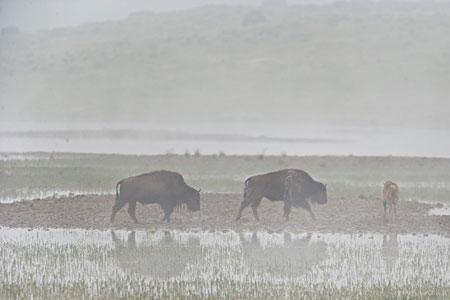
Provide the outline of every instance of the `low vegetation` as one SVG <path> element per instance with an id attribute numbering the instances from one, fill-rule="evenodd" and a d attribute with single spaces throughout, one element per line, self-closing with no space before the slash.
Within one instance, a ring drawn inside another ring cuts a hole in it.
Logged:
<path id="1" fill-rule="evenodd" d="M 328 193 L 331 198 L 358 198 L 372 200 L 381 196 L 382 185 L 385 180 L 393 180 L 399 184 L 401 191 L 400 199 L 407 200 L 428 201 L 449 203 L 450 185 L 450 160 L 433 158 L 381 157 L 352 157 L 312 156 L 308 157 L 274 156 L 265 156 L 263 160 L 258 156 L 176 155 L 172 154 L 148 156 L 58 153 L 31 153 L 27 154 L 9 154 L 10 160 L 4 155 L 0 163 L 0 179 L 2 183 L 0 190 L 0 201 L 17 200 L 51 196 L 55 193 L 115 193 L 115 183 L 122 178 L 159 169 L 166 169 L 180 172 L 191 185 L 209 192 L 229 192 L 242 193 L 244 180 L 250 175 L 286 168 L 298 168 L 306 170 L 317 180 L 328 184 Z"/>
<path id="2" fill-rule="evenodd" d="M 11 299 L 56 299 L 67 298 L 124 299 L 182 298 L 193 299 L 259 299 L 300 298 L 323 299 L 350 298 L 354 299 L 381 298 L 447 298 L 450 294 L 448 275 L 450 243 L 448 238 L 433 235 L 427 236 L 396 235 L 387 237 L 380 235 L 332 235 L 306 234 L 302 235 L 258 233 L 212 232 L 189 233 L 185 232 L 111 232 L 64 230 L 28 230 L 1 229 L 2 238 L 0 244 L 0 297 Z"/>

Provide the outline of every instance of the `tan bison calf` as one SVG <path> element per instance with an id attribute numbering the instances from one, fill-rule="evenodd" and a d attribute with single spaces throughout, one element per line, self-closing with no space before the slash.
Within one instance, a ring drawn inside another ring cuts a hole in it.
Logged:
<path id="1" fill-rule="evenodd" d="M 384 220 L 387 221 L 388 216 L 394 222 L 397 217 L 397 204 L 399 200 L 399 188 L 397 184 L 391 181 L 387 181 L 384 183 L 383 192 L 383 198 L 384 216 Z"/>

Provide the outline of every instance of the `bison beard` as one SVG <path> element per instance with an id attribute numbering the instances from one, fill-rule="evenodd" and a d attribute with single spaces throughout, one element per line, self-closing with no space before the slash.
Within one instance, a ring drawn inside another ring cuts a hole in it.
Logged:
<path id="1" fill-rule="evenodd" d="M 140 175 L 133 177 L 126 178 L 118 182 L 116 186 L 116 200 L 112 209 L 111 222 L 114 222 L 115 214 L 128 203 L 128 213 L 134 222 L 138 223 L 136 216 L 136 203 L 147 204 L 158 203 L 164 212 L 164 216 L 163 220 L 170 222 L 170 216 L 175 207 L 186 205 L 189 210 L 197 212 L 200 208 L 200 196 L 199 192 L 186 184 L 182 176 L 179 173 L 162 170 Z"/>

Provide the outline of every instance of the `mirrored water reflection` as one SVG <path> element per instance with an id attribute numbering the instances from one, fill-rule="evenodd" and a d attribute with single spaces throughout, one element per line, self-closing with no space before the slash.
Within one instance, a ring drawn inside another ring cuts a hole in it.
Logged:
<path id="1" fill-rule="evenodd" d="M 201 263 L 202 249 L 200 246 L 200 237 L 195 235 L 187 239 L 187 241 L 176 239 L 175 235 L 168 231 L 163 231 L 161 239 L 150 243 L 142 242 L 137 243 L 136 238 L 136 232 L 132 231 L 127 233 L 126 241 L 122 239 L 112 230 L 111 235 L 114 246 L 112 253 L 114 259 L 121 270 L 149 279 L 155 278 L 168 279 L 172 277 L 180 276 L 189 264 L 194 264 Z"/>
<path id="2" fill-rule="evenodd" d="M 145 295 L 177 297 L 175 295 L 220 296 L 232 294 L 237 290 L 246 291 L 248 297 L 259 297 L 262 292 L 277 296 L 287 293 L 292 296 L 297 292 L 326 293 L 341 289 L 371 295 L 373 289 L 393 288 L 408 291 L 410 296 L 420 296 L 417 292 L 429 288 L 434 291 L 448 291 L 450 287 L 450 238 L 436 235 L 366 234 L 320 234 L 316 233 L 300 234 L 257 232 L 232 232 L 132 231 L 110 231 L 53 229 L 49 230 L 36 229 L 32 230 L 1 228 L 0 233 L 0 288 L 14 292 L 14 288 L 35 290 L 37 297 L 55 293 L 63 295 L 68 290 L 77 289 L 73 295 L 108 295 L 114 297 L 147 294 Z"/>
<path id="3" fill-rule="evenodd" d="M 242 254 L 245 262 L 251 270 L 259 274 L 267 274 L 275 278 L 282 279 L 288 277 L 294 277 L 302 275 L 322 261 L 326 259 L 326 252 L 327 244 L 321 240 L 315 240 L 311 241 L 313 235 L 309 233 L 305 236 L 294 236 L 289 233 L 284 233 L 281 241 L 277 235 L 275 242 L 268 243 L 273 237 L 264 237 L 262 233 L 253 232 L 251 235 L 242 233 L 240 235 Z"/>

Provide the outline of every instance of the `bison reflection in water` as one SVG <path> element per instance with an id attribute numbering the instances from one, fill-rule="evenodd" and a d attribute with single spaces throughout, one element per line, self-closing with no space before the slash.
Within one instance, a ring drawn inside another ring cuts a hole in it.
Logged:
<path id="1" fill-rule="evenodd" d="M 393 273 L 394 267 L 399 257 L 399 247 L 397 233 L 393 232 L 395 233 L 389 233 L 389 235 L 383 235 L 382 249 L 381 251 L 382 257 L 385 263 L 387 272 L 389 274 Z"/>
<path id="2" fill-rule="evenodd" d="M 147 204 L 158 203 L 164 212 L 164 220 L 170 223 L 170 216 L 175 207 L 186 204 L 189 210 L 194 211 L 200 210 L 200 191 L 193 188 L 187 185 L 182 177 L 179 173 L 162 170 L 123 179 L 116 184 L 116 199 L 112 211 L 111 222 L 114 222 L 115 214 L 124 206 L 128 203 L 128 213 L 135 223 L 138 223 L 135 213 L 136 203 Z"/>
<path id="3" fill-rule="evenodd" d="M 284 233 L 284 244 L 270 244 L 263 246 L 261 243 L 257 233 L 253 232 L 250 239 L 246 238 L 242 233 L 240 236 L 244 258 L 251 269 L 259 273 L 267 273 L 273 276 L 284 278 L 287 276 L 293 277 L 302 275 L 325 259 L 327 247 L 326 243 L 322 241 L 311 241 L 312 236 L 309 232 L 304 238 L 292 238 L 291 233 Z"/>
<path id="4" fill-rule="evenodd" d="M 191 237 L 184 243 L 174 239 L 173 234 L 168 231 L 164 231 L 162 239 L 157 242 L 149 242 L 143 241 L 139 243 L 136 242 L 135 232 L 128 233 L 126 242 L 121 239 L 112 230 L 111 234 L 114 245 L 113 256 L 117 261 L 122 270 L 142 276 L 146 278 L 158 278 L 165 279 L 180 275 L 186 268 L 187 264 L 196 264 L 201 258 L 202 251 L 200 245 L 200 241 L 198 237 Z"/>
<path id="5" fill-rule="evenodd" d="M 261 201 L 264 197 L 272 201 L 284 201 L 284 217 L 287 222 L 289 215 L 291 211 L 291 206 L 303 208 L 309 212 L 313 220 L 315 220 L 315 216 L 311 208 L 309 201 L 323 204 L 327 204 L 327 194 L 326 185 L 316 181 L 306 172 L 298 169 L 286 169 L 279 171 L 250 177 L 245 181 L 244 198 L 241 204 L 236 221 L 241 218 L 243 210 L 250 205 L 253 211 L 254 218 L 259 221 L 257 209 Z"/>

